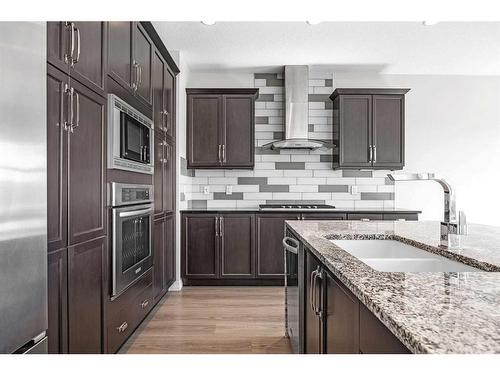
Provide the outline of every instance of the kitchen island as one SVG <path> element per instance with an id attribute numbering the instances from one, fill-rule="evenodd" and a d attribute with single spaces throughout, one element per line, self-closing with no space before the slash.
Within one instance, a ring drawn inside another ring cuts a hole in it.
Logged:
<path id="1" fill-rule="evenodd" d="M 465 236 L 452 236 L 449 248 L 439 246 L 440 227 L 438 222 L 404 222 L 314 221 L 286 221 L 287 234 L 297 239 L 301 244 L 304 254 L 316 260 L 336 282 L 357 300 L 359 308 L 352 308 L 346 318 L 353 328 L 344 332 L 353 335 L 349 342 L 351 349 L 360 346 L 359 352 L 365 352 L 362 347 L 378 340 L 367 336 L 370 332 L 364 329 L 362 318 L 368 313 L 412 353 L 500 353 L 500 228 L 480 225 L 469 225 L 469 234 Z M 370 240 L 395 240 L 480 269 L 476 272 L 378 272 L 331 241 L 337 240 Z M 307 265 L 299 268 L 299 279 L 303 278 L 305 286 L 309 277 Z M 310 302 L 307 295 L 302 301 L 306 311 Z M 310 337 L 306 321 L 304 341 Z M 329 319 L 330 315 L 327 311 L 321 314 L 322 319 Z M 326 291 L 319 299 L 329 299 Z M 336 338 L 326 340 L 335 343 Z"/>

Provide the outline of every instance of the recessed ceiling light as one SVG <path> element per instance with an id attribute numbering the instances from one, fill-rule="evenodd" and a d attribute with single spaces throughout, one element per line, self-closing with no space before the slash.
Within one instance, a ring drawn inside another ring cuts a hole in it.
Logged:
<path id="1" fill-rule="evenodd" d="M 440 21 L 424 21 L 421 23 L 425 26 L 431 26 L 435 25 Z"/>
<path id="2" fill-rule="evenodd" d="M 309 20 L 311 21 L 306 21 L 307 24 L 312 25 L 316 25 L 322 22 L 323 21 L 315 20 Z"/>
<path id="3" fill-rule="evenodd" d="M 202 20 L 201 22 L 202 24 L 212 26 L 210 25 L 215 25 L 216 21 L 210 20 Z"/>

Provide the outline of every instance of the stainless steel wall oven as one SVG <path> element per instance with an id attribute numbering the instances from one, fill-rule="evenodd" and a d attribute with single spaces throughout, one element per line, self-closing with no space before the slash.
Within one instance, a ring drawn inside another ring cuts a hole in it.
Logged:
<path id="1" fill-rule="evenodd" d="M 149 185 L 138 185 L 111 183 L 112 213 L 112 296 L 118 295 L 152 266 L 152 249 L 153 203 L 153 187 Z"/>

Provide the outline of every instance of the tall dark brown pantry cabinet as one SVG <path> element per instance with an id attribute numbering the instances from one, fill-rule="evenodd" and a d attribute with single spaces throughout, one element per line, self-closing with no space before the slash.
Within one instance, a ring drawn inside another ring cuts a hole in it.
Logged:
<path id="1" fill-rule="evenodd" d="M 333 135 L 333 142 L 338 148 L 338 153 L 334 152 L 333 159 L 333 169 L 387 169 L 394 170 L 404 168 L 404 127 L 405 119 L 404 115 L 405 95 L 410 89 L 341 89 L 335 90 L 330 97 L 333 101 L 334 128 Z"/>
<path id="2" fill-rule="evenodd" d="M 258 89 L 186 89 L 187 95 L 187 156 L 188 168 L 237 169 L 253 169 L 254 163 L 255 101 L 258 94 Z"/>

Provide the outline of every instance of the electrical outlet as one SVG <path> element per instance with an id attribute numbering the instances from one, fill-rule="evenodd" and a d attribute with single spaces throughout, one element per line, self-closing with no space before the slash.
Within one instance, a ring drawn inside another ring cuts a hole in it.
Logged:
<path id="1" fill-rule="evenodd" d="M 358 191 L 358 186 L 354 185 L 352 185 L 351 188 L 351 194 L 354 195 L 358 194 L 359 190 Z"/>
<path id="2" fill-rule="evenodd" d="M 226 188 L 226 195 L 232 195 L 232 187 L 231 185 L 227 185 Z"/>
<path id="3" fill-rule="evenodd" d="M 208 186 L 203 186 L 203 194 L 204 194 L 208 195 L 210 192 L 209 186 L 207 185 Z"/>

